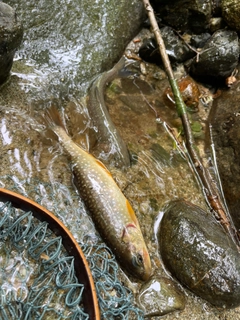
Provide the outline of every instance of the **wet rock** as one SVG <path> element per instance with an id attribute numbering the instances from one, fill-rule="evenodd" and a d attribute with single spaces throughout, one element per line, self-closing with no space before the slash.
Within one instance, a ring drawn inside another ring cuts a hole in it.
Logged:
<path id="1" fill-rule="evenodd" d="M 220 98 L 216 99 L 213 104 L 210 121 L 212 125 L 213 140 L 215 147 L 219 172 L 221 179 L 224 193 L 233 221 L 237 229 L 240 230 L 240 198 L 239 194 L 240 178 L 240 150 L 239 146 L 240 136 L 240 109 L 239 105 L 240 97 L 240 83 L 238 83 L 228 90 L 223 90 Z"/>
<path id="2" fill-rule="evenodd" d="M 145 309 L 145 316 L 162 316 L 168 313 L 173 312 L 179 310 L 183 310 L 185 307 L 185 296 L 184 294 L 177 284 L 170 279 L 157 277 L 152 277 L 148 282 L 143 284 L 138 295 L 137 300 L 141 308 Z"/>
<path id="3" fill-rule="evenodd" d="M 148 62 L 153 63 L 160 65 L 162 62 L 160 55 L 157 48 L 157 44 L 155 38 L 151 38 L 144 40 L 142 45 L 139 50 L 139 54 L 142 59 Z"/>
<path id="4" fill-rule="evenodd" d="M 169 25 L 174 28 L 182 31 L 191 30 L 195 33 L 199 33 L 203 32 L 208 28 L 209 24 L 209 19 L 211 18 L 212 8 L 212 2 L 209 0 L 176 0 L 170 2 L 166 0 L 154 0 L 153 5 L 155 9 L 159 14 L 159 16 L 165 24 Z"/>
<path id="5" fill-rule="evenodd" d="M 197 295 L 208 301 L 212 304 L 219 307 L 232 308 L 240 305 L 240 256 L 236 247 L 234 244 L 211 214 L 206 212 L 199 207 L 182 200 L 177 200 L 170 203 L 166 209 L 158 231 L 158 237 L 161 256 L 166 267 L 171 273 L 176 278 L 184 285 Z"/>
<path id="6" fill-rule="evenodd" d="M 204 47 L 204 46 L 211 36 L 211 34 L 209 33 L 203 33 L 199 35 L 193 35 L 191 38 L 190 44 L 196 48 L 200 48 Z"/>
<path id="7" fill-rule="evenodd" d="M 222 0 L 222 14 L 224 19 L 229 26 L 233 29 L 239 32 L 240 32 L 240 4 L 239 0 Z"/>
<path id="8" fill-rule="evenodd" d="M 164 149 L 161 145 L 157 143 L 153 143 L 150 147 L 151 153 L 154 159 L 158 162 L 165 166 L 171 166 L 176 167 L 180 162 L 181 164 L 182 157 L 177 154 L 171 154 Z"/>
<path id="9" fill-rule="evenodd" d="M 238 36 L 236 32 L 227 30 L 217 30 L 207 42 L 202 49 L 197 61 L 197 57 L 194 58 L 190 68 L 192 75 L 196 76 L 218 78 L 218 77 L 225 78 L 229 76 L 236 67 L 238 62 L 239 54 L 239 49 Z"/>
<path id="10" fill-rule="evenodd" d="M 184 41 L 178 37 L 170 27 L 161 28 L 161 32 L 165 45 L 167 54 L 172 62 L 182 62 L 187 60 L 191 58 L 195 55 L 193 51 L 191 51 Z M 139 51 L 139 54 L 142 59 L 146 61 L 158 64 L 161 64 L 161 59 L 157 44 L 155 38 L 151 38 L 144 41 L 144 42 Z"/>
<path id="11" fill-rule="evenodd" d="M 17 17 L 14 9 L 7 4 L 0 2 L 0 85 L 6 80 L 9 75 L 12 66 L 14 55 L 22 40 L 23 34 L 23 28 L 21 23 Z"/>
<path id="12" fill-rule="evenodd" d="M 222 29 L 226 27 L 226 23 L 224 21 L 222 17 L 215 17 L 210 19 L 210 24 L 209 28 L 212 34 L 213 33 L 217 31 L 217 30 Z"/>
<path id="13" fill-rule="evenodd" d="M 72 89 L 77 87 L 78 95 L 85 93 L 89 85 L 89 81 L 96 75 L 111 68 L 119 59 L 122 55 L 128 42 L 140 31 L 141 24 L 145 17 L 145 11 L 142 2 L 137 0 L 130 1 L 126 0 L 121 1 L 109 0 L 97 1 L 81 0 L 71 0 L 64 4 L 60 1 L 41 0 L 40 2 L 34 2 L 23 0 L 9 0 L 8 3 L 14 5 L 22 20 L 24 25 L 24 44 L 19 52 L 21 58 L 30 60 L 38 66 L 38 70 L 49 76 L 47 80 L 45 90 L 41 89 L 41 96 L 44 90 L 49 97 L 49 92 L 54 93 L 58 96 L 59 91 L 69 93 Z"/>

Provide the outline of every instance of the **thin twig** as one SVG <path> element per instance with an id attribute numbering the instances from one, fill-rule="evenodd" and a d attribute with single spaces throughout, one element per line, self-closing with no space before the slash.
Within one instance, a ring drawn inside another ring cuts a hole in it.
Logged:
<path id="1" fill-rule="evenodd" d="M 194 170 L 197 174 L 203 187 L 205 197 L 213 212 L 215 217 L 221 224 L 226 231 L 231 237 L 240 251 L 239 235 L 230 218 L 218 192 L 213 182 L 213 180 L 208 169 L 204 167 L 201 159 L 197 151 L 197 147 L 195 143 L 188 116 L 186 109 L 186 106 L 182 98 L 177 82 L 174 77 L 169 58 L 166 52 L 166 50 L 157 21 L 156 20 L 154 12 L 148 0 L 143 0 L 143 2 L 151 24 L 153 33 L 154 33 L 157 43 L 159 47 L 160 54 L 162 59 L 169 82 L 171 86 L 175 101 L 176 108 L 183 125 L 186 141 L 186 147 Z"/>
<path id="2" fill-rule="evenodd" d="M 198 51 L 198 49 L 193 48 L 184 38 L 177 30 L 173 29 L 173 31 L 177 34 L 179 38 L 181 38 L 189 49 L 196 53 L 196 61 L 198 64 L 199 60 L 199 56 L 201 52 L 202 51 Z"/>

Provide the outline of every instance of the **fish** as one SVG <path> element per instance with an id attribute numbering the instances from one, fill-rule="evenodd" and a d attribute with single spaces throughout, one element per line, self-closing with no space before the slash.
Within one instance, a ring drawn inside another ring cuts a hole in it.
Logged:
<path id="1" fill-rule="evenodd" d="M 107 83 L 111 82 L 115 77 L 119 75 L 122 69 L 127 65 L 131 63 L 131 61 L 126 62 L 124 55 L 113 68 L 99 75 L 92 83 L 89 90 L 88 109 L 89 114 L 92 122 L 97 133 L 97 146 L 94 147 L 98 152 L 98 156 L 103 160 L 107 159 L 108 163 L 113 163 L 117 167 L 121 168 L 125 168 L 130 166 L 130 156 L 127 147 L 118 130 L 114 124 L 110 116 L 104 100 L 104 89 Z M 91 145 L 90 148 L 94 149 Z"/>
<path id="2" fill-rule="evenodd" d="M 59 113 L 55 107 L 51 107 L 46 110 L 45 115 L 45 120 L 49 128 L 54 132 L 63 148 L 70 159 L 73 170 L 75 184 L 84 203 L 92 219 L 99 234 L 115 255 L 120 265 L 123 269 L 136 278 L 145 281 L 150 277 L 152 270 L 150 257 L 135 213 L 130 203 L 117 185 L 110 172 L 102 162 L 76 144 L 68 134 L 64 126 Z"/>

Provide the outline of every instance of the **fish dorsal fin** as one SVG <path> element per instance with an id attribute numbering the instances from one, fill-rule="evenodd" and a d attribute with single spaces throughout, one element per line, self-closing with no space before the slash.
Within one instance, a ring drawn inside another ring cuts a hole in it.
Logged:
<path id="1" fill-rule="evenodd" d="M 103 168 L 110 177 L 112 177 L 111 173 L 110 172 L 104 164 L 99 160 L 94 157 L 93 157 L 98 165 Z"/>

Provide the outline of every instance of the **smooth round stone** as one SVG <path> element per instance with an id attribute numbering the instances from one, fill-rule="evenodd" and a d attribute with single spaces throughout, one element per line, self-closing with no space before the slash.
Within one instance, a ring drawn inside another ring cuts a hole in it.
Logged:
<path id="1" fill-rule="evenodd" d="M 183 310 L 185 307 L 185 295 L 176 283 L 170 279 L 161 277 L 152 277 L 148 282 L 144 283 L 140 290 L 139 294 L 137 298 L 139 304 L 145 311 L 145 316 L 162 316 L 168 313 L 179 310 Z"/>
<path id="2" fill-rule="evenodd" d="M 158 237 L 160 252 L 164 264 L 171 274 L 194 293 L 216 306 L 226 308 L 232 308 L 240 305 L 240 255 L 236 246 L 221 226 L 215 219 L 212 214 L 206 212 L 199 207 L 182 200 L 178 200 L 170 203 L 166 209 L 158 231 Z"/>

